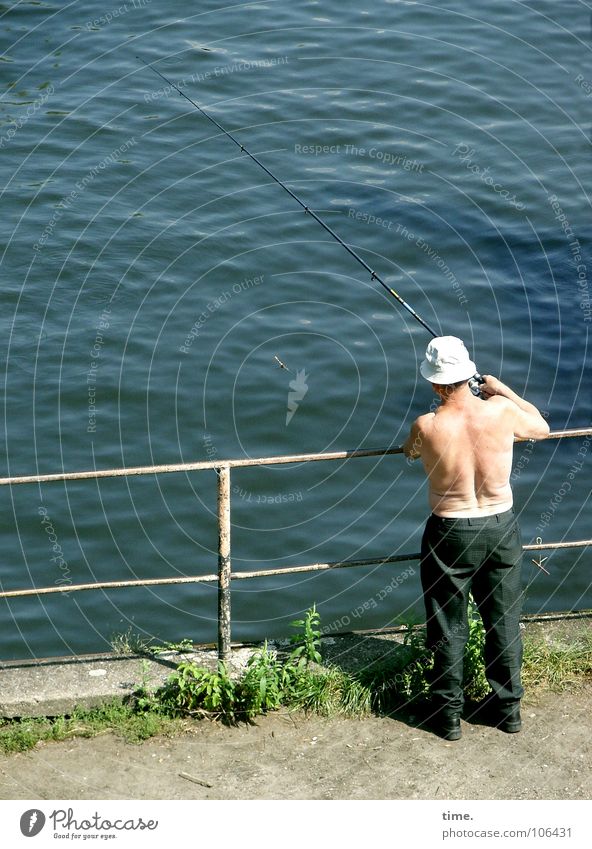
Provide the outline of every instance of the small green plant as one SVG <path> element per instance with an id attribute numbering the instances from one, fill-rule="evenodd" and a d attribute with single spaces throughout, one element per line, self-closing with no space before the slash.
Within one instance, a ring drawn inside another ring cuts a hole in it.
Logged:
<path id="1" fill-rule="evenodd" d="M 488 694 L 491 690 L 485 675 L 484 657 L 485 631 L 482 620 L 472 596 L 469 596 L 469 602 L 468 619 L 469 633 L 464 655 L 464 688 L 465 696 L 471 700 L 477 702 Z"/>
<path id="2" fill-rule="evenodd" d="M 133 696 L 137 710 L 141 712 L 148 712 L 153 711 L 158 712 L 160 708 L 160 704 L 156 696 L 154 687 L 151 686 L 150 669 L 148 661 L 144 659 L 141 662 L 141 681 L 140 686 Z"/>
<path id="3" fill-rule="evenodd" d="M 50 739 L 51 734 L 49 721 L 40 719 L 26 719 L 9 723 L 5 723 L 0 731 L 0 749 L 6 753 L 11 753 L 22 752 L 32 748 L 39 741 L 44 741 Z"/>
<path id="4" fill-rule="evenodd" d="M 429 677 L 433 667 L 433 653 L 426 647 L 425 638 L 425 632 L 424 628 L 410 627 L 404 635 L 403 644 L 408 653 L 406 662 L 400 673 L 398 681 L 398 690 L 405 699 L 413 699 L 427 696 L 429 692 Z"/>
<path id="5" fill-rule="evenodd" d="M 229 676 L 224 663 L 220 662 L 216 671 L 204 669 L 189 661 L 182 661 L 162 689 L 155 694 L 165 711 L 177 716 L 182 715 L 201 715 L 208 713 L 225 718 L 229 721 L 235 721 L 235 685 Z"/>
<path id="6" fill-rule="evenodd" d="M 157 655 L 169 652 L 174 652 L 183 653 L 192 652 L 194 649 L 193 641 L 187 637 L 177 642 L 172 642 L 166 641 L 157 646 L 151 646 L 149 650 L 152 654 Z"/>
<path id="7" fill-rule="evenodd" d="M 237 690 L 240 710 L 248 720 L 261 713 L 278 708 L 282 703 L 288 681 L 285 668 L 274 653 L 270 652 L 266 640 L 263 647 L 256 651 L 249 660 L 246 671 L 239 683 Z"/>
<path id="8" fill-rule="evenodd" d="M 115 634 L 111 636 L 110 643 L 113 651 L 122 654 L 141 654 L 150 650 L 150 640 L 138 633 L 133 631 L 131 625 L 126 632 L 122 634 Z"/>
<path id="9" fill-rule="evenodd" d="M 303 619 L 295 620 L 291 622 L 292 627 L 301 628 L 302 632 L 291 637 L 290 642 L 295 646 L 290 655 L 290 659 L 301 667 L 305 666 L 310 662 L 321 663 L 320 644 L 321 633 L 320 626 L 320 615 L 316 610 L 316 604 L 308 610 L 307 610 Z"/>

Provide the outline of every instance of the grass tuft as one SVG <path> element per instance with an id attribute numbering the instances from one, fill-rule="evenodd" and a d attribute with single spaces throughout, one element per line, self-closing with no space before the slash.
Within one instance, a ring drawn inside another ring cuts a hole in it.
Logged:
<path id="1" fill-rule="evenodd" d="M 592 675 L 592 631 L 588 629 L 575 635 L 561 634 L 555 635 L 551 644 L 541 636 L 527 636 L 524 642 L 524 651 L 522 675 L 524 685 L 527 690 L 537 690 L 545 687 L 557 692 L 580 687 L 586 677 Z"/>
<path id="2" fill-rule="evenodd" d="M 134 631 L 130 626 L 126 632 L 118 634 L 113 634 L 110 638 L 110 643 L 113 651 L 122 654 L 142 654 L 149 650 L 151 644 L 151 640 Z"/>
<path id="3" fill-rule="evenodd" d="M 359 718 L 370 714 L 372 702 L 372 695 L 370 687 L 351 675 L 335 667 L 316 672 L 310 670 L 299 678 L 285 701 L 286 706 L 329 717 L 338 715 Z"/>
<path id="4" fill-rule="evenodd" d="M 137 743 L 159 734 L 170 736 L 182 729 L 182 723 L 172 718 L 153 713 L 138 712 L 133 704 L 115 700 L 89 710 L 78 708 L 69 716 L 60 716 L 53 718 L 26 718 L 14 720 L 5 720 L 0 726 L 0 751 L 8 754 L 27 751 L 39 744 L 52 741 L 60 741 L 74 737 L 93 737 L 106 732 L 116 733 L 130 743 Z"/>

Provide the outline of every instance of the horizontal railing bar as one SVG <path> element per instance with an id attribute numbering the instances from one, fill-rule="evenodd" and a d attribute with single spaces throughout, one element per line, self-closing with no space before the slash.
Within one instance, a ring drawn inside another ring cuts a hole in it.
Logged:
<path id="1" fill-rule="evenodd" d="M 590 540 L 571 541 L 554 543 L 541 543 L 524 545 L 522 550 L 542 550 L 561 549 L 579 547 L 584 547 L 592 544 L 592 539 Z"/>
<path id="2" fill-rule="evenodd" d="M 0 478 L 0 485 L 7 485 L 72 480 L 92 479 L 151 474 L 174 473 L 217 469 L 223 467 L 234 468 L 346 459 L 352 458 L 394 455 L 403 453 L 402 447 L 377 449 L 358 449 L 333 452 L 275 456 L 262 458 L 246 458 L 148 466 L 143 466 L 113 469 L 8 477 Z M 592 436 L 592 428 L 552 431 L 545 439 L 571 438 L 581 436 Z M 520 438 L 515 442 L 525 442 L 531 440 Z"/>
<path id="3" fill-rule="evenodd" d="M 90 584 L 64 585 L 42 588 L 33 588 L 24 590 L 4 591 L 0 592 L 0 598 L 48 594 L 100 589 L 107 589 L 163 585 L 213 582 L 217 582 L 217 574 L 194 577 L 185 577 L 154 579 L 145 579 L 125 581 L 99 582 Z"/>
<path id="4" fill-rule="evenodd" d="M 66 480 L 77 480 L 138 475 L 213 470 L 224 467 L 232 468 L 265 465 L 282 464 L 328 460 L 346 459 L 354 457 L 362 457 L 377 456 L 402 453 L 402 447 L 387 449 L 363 449 L 315 454 L 289 455 L 264 458 L 250 458 L 209 461 L 198 461 L 191 463 L 133 467 L 103 470 L 94 470 L 79 472 L 0 478 L 0 485 L 5 485 Z"/>
<path id="5" fill-rule="evenodd" d="M 103 589 L 114 589 L 131 587 L 216 582 L 219 577 L 215 574 L 200 576 L 122 581 L 72 585 L 64 585 L 57 587 L 35 588 L 0 592 L 0 598 L 4 598 Z M 260 570 L 248 572 L 232 572 L 232 581 L 279 575 L 364 566 L 378 564 L 386 564 L 416 560 L 420 560 L 420 553 L 405 554 L 356 560 L 347 560 L 303 565 L 270 570 Z M 591 546 L 592 539 L 575 541 L 523 545 L 523 551 L 549 550 Z"/>
<path id="6" fill-rule="evenodd" d="M 262 577 L 270 575 L 291 574 L 306 572 L 327 570 L 339 568 L 346 568 L 378 564 L 394 563 L 420 559 L 420 553 L 412 553 L 380 558 L 373 558 L 358 560 L 349 560 L 310 564 L 303 565 L 270 570 L 261 570 L 249 572 L 232 572 L 232 580 Z"/>
<path id="7" fill-rule="evenodd" d="M 250 572 L 232 573 L 232 579 L 250 578 L 281 574 L 328 570 L 336 568 L 343 568 L 363 566 L 377 564 L 387 564 L 421 559 L 421 553 L 411 553 L 380 558 L 374 558 L 358 560 L 350 560 L 311 564 L 271 570 L 262 570 Z M 577 541 L 523 545 L 523 551 L 584 547 L 592 544 L 592 539 Z"/>

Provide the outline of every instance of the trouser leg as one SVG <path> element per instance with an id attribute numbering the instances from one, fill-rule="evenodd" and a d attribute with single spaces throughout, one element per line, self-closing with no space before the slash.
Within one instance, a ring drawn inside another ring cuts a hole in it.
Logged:
<path id="1" fill-rule="evenodd" d="M 502 710 L 509 710 L 519 702 L 523 694 L 520 677 L 522 658 L 522 643 L 520 631 L 520 617 L 522 602 L 521 577 L 521 564 L 522 554 L 520 534 L 515 524 L 501 539 L 495 549 L 494 555 L 488 559 L 476 573 L 473 584 L 473 593 L 484 624 L 486 633 L 485 648 L 486 675 L 493 692 L 493 696 Z"/>
<path id="2" fill-rule="evenodd" d="M 468 597 L 471 586 L 472 569 L 463 564 L 447 565 L 439 553 L 440 539 L 435 539 L 428 522 L 422 543 L 421 578 L 426 611 L 427 647 L 433 651 L 434 661 L 430 690 L 435 710 L 443 710 L 453 713 L 460 713 L 463 705 L 463 669 L 464 651 L 468 635 L 468 619 L 467 615 Z"/>

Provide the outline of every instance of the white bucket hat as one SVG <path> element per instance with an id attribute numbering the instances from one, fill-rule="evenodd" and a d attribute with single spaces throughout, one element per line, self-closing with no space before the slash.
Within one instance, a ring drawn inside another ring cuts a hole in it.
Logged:
<path id="1" fill-rule="evenodd" d="M 471 378 L 476 372 L 476 366 L 471 360 L 468 352 L 462 340 L 452 336 L 435 337 L 428 345 L 425 357 L 420 366 L 420 374 L 431 383 L 448 385 Z"/>

